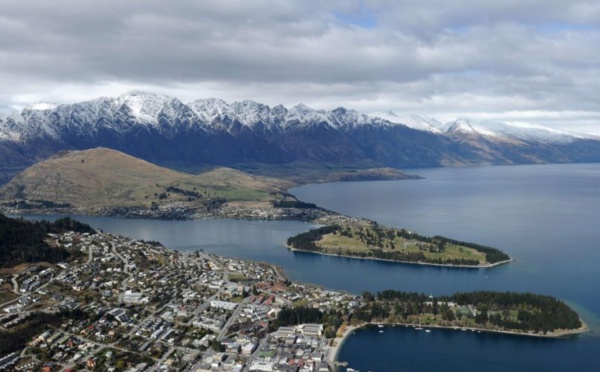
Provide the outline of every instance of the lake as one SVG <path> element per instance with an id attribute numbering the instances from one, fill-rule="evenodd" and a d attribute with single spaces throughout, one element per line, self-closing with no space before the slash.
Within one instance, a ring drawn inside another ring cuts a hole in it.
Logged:
<path id="1" fill-rule="evenodd" d="M 438 330 L 426 334 L 399 327 L 387 328 L 382 334 L 375 330 L 362 330 L 348 338 L 340 352 L 340 360 L 347 360 L 351 367 L 365 371 L 467 371 L 478 369 L 489 371 L 533 371 L 596 370 L 600 364 L 600 340 L 598 336 L 600 311 L 600 250 L 597 245 L 600 240 L 600 164 L 575 164 L 471 168 L 420 169 L 411 171 L 426 178 L 421 180 L 336 183 L 303 186 L 291 190 L 298 198 L 344 214 L 372 219 L 384 225 L 410 229 L 424 235 L 442 235 L 459 240 L 472 241 L 502 249 L 517 260 L 513 263 L 490 269 L 455 269 L 359 260 L 288 251 L 283 244 L 287 238 L 315 226 L 304 222 L 215 220 L 179 221 L 126 220 L 96 217 L 77 218 L 103 230 L 140 239 L 160 241 L 169 247 L 181 250 L 201 249 L 223 255 L 274 263 L 281 266 L 292 279 L 317 284 L 335 290 L 344 290 L 358 294 L 364 290 L 375 291 L 389 288 L 437 295 L 477 289 L 527 291 L 557 296 L 576 308 L 593 331 L 586 335 L 564 340 L 544 340 L 521 337 Z"/>
<path id="2" fill-rule="evenodd" d="M 593 332 L 576 338 L 560 340 L 543 340 L 524 337 L 437 330 L 427 333 L 404 328 L 386 328 L 382 334 L 376 329 L 361 330 L 349 337 L 340 352 L 339 359 L 349 361 L 349 366 L 361 370 L 384 371 L 469 371 L 474 369 L 489 371 L 543 371 L 598 370 L 600 363 L 600 340 L 598 336 L 600 309 L 600 250 L 598 246 L 600 239 L 600 164 L 575 164 L 471 168 L 453 168 L 418 170 L 413 171 L 426 179 L 411 181 L 342 183 L 304 186 L 290 191 L 301 199 L 349 215 L 373 219 L 384 225 L 408 228 L 427 235 L 442 235 L 461 240 L 473 241 L 500 248 L 515 258 L 516 262 L 498 268 L 475 271 L 422 268 L 411 270 L 399 265 L 397 271 L 411 271 L 410 277 L 401 282 L 394 280 L 397 276 L 374 271 L 373 276 L 387 276 L 390 286 L 398 289 L 436 294 L 475 289 L 529 291 L 557 296 L 572 305 L 581 313 Z"/>

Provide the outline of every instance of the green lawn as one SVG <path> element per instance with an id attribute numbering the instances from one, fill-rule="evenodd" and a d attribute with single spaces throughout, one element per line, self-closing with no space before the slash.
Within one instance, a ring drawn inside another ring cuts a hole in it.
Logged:
<path id="1" fill-rule="evenodd" d="M 373 250 L 381 250 L 385 252 L 422 253 L 426 258 L 435 260 L 439 258 L 443 261 L 459 259 L 477 260 L 481 265 L 486 263 L 485 255 L 475 249 L 447 243 L 442 251 L 438 251 L 436 244 L 428 242 L 419 241 L 414 239 L 406 239 L 395 234 L 397 230 L 393 229 L 384 229 L 385 236 L 379 235 L 371 227 L 350 228 L 351 236 L 345 236 L 339 231 L 329 234 L 324 235 L 317 245 L 322 248 L 328 253 L 338 254 L 341 250 L 342 254 L 347 254 L 349 251 L 351 254 L 366 253 Z"/>

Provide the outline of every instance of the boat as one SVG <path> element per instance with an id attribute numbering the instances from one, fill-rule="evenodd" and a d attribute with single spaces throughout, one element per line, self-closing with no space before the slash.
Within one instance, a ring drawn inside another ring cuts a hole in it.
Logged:
<path id="1" fill-rule="evenodd" d="M 382 330 L 380 330 L 379 333 L 384 333 L 384 331 Z"/>
<path id="2" fill-rule="evenodd" d="M 423 329 L 423 328 L 419 326 L 414 328 L 414 329 L 418 331 L 424 330 Z"/>
<path id="3" fill-rule="evenodd" d="M 384 325 L 380 324 L 378 324 L 379 329 L 380 328 L 384 328 Z"/>
<path id="4" fill-rule="evenodd" d="M 425 331 L 426 333 L 430 333 L 432 331 L 430 329 L 426 329 Z"/>

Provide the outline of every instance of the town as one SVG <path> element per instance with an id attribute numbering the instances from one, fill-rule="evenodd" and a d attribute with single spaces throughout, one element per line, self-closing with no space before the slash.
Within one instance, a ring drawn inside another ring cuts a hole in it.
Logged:
<path id="1" fill-rule="evenodd" d="M 327 340 L 323 323 L 313 323 L 278 326 L 278 314 L 282 309 L 300 305 L 321 311 L 346 311 L 358 305 L 358 297 L 290 282 L 276 266 L 222 257 L 200 251 L 184 252 L 167 249 L 158 243 L 138 241 L 105 233 L 90 234 L 69 232 L 65 234 L 49 234 L 49 243 L 77 252 L 76 259 L 69 262 L 29 265 L 25 270 L 0 276 L 3 291 L 0 309 L 0 325 L 3 330 L 15 329 L 35 316 L 60 314 L 59 320 L 44 324 L 23 349 L 0 357 L 0 369 L 53 371 L 57 370 L 148 371 L 176 370 L 195 371 L 329 371 L 335 369 L 333 340 Z"/>

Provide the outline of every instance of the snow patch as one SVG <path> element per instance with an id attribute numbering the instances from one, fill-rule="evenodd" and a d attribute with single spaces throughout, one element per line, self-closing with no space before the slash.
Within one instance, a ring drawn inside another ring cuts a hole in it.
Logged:
<path id="1" fill-rule="evenodd" d="M 413 129 L 430 132 L 438 134 L 442 132 L 440 128 L 442 128 L 442 123 L 434 119 L 422 117 L 422 116 L 412 114 L 410 115 L 407 114 L 399 115 L 392 111 L 385 112 L 374 112 L 369 114 L 369 116 L 382 119 L 394 124 L 401 124 Z"/>

